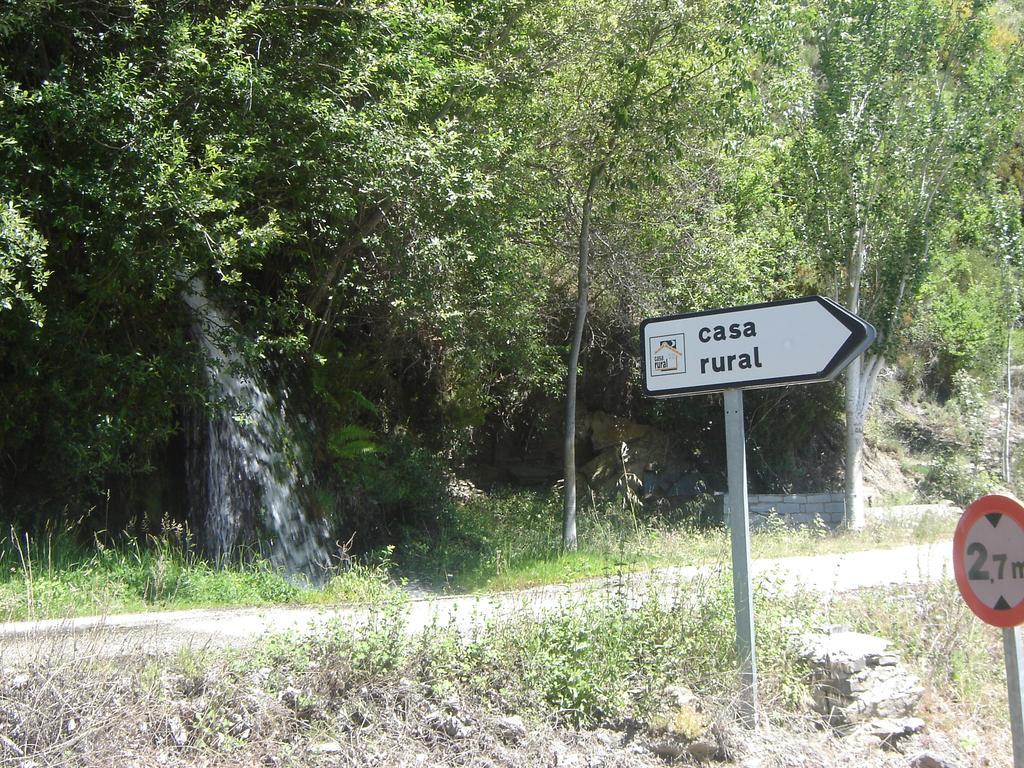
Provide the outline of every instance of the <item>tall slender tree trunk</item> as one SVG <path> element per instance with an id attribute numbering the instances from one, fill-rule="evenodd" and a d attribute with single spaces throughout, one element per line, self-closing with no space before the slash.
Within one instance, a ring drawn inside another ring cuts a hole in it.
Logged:
<path id="1" fill-rule="evenodd" d="M 866 523 L 863 478 L 864 456 L 864 428 L 877 377 L 884 364 L 884 358 L 880 355 L 861 355 L 849 365 L 845 373 L 845 413 L 846 425 L 845 496 L 846 526 L 852 529 L 862 529 Z M 861 283 L 867 255 L 868 243 L 867 224 L 863 223 L 856 232 L 848 266 L 848 288 L 846 308 L 857 315 L 860 311 Z"/>
<path id="2" fill-rule="evenodd" d="M 849 528 L 859 529 L 865 526 L 865 504 L 863 482 L 864 448 L 864 428 L 878 376 L 885 363 L 883 355 L 864 355 L 854 360 L 846 370 L 846 387 L 845 410 L 847 432 L 846 437 L 846 476 L 845 489 L 846 523 Z"/>
<path id="3" fill-rule="evenodd" d="M 589 271 L 590 237 L 594 194 L 605 170 L 605 164 L 601 163 L 591 169 L 581 214 L 580 234 L 578 244 L 578 288 L 574 332 L 571 342 L 566 380 L 565 423 L 563 447 L 564 489 L 563 502 L 563 533 L 562 544 L 564 550 L 574 551 L 577 547 L 576 508 L 576 459 L 575 455 L 576 429 L 576 398 L 578 367 L 583 334 L 589 305 Z"/>
<path id="4" fill-rule="evenodd" d="M 1004 417 L 1004 430 L 1002 451 L 1003 477 L 1004 483 L 1008 486 L 1012 486 L 1011 434 L 1012 400 L 1012 335 L 1014 323 L 1011 319 L 1007 329 L 1006 356 L 1006 399 Z"/>
<path id="5" fill-rule="evenodd" d="M 845 371 L 846 381 L 845 415 L 846 421 L 845 499 L 846 519 L 847 526 L 852 529 L 864 528 L 865 520 L 863 489 L 863 466 L 864 422 L 858 396 L 863 365 L 862 358 L 858 356 Z"/>

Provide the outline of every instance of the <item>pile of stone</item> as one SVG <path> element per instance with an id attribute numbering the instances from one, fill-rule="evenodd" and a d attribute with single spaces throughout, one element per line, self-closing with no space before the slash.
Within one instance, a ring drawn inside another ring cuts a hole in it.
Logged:
<path id="1" fill-rule="evenodd" d="M 914 714 L 924 692 L 917 678 L 904 667 L 886 639 L 836 628 L 830 632 L 805 636 L 801 644 L 801 656 L 810 668 L 813 706 L 828 724 L 843 732 L 858 730 L 869 732 L 887 742 L 918 732 L 925 723 Z"/>

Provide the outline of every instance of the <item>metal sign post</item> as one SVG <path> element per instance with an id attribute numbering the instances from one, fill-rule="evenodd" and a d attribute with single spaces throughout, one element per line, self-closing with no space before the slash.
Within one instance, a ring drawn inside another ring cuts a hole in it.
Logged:
<path id="1" fill-rule="evenodd" d="M 749 518 L 745 446 L 745 433 L 742 389 L 729 389 L 724 392 L 728 492 L 732 558 L 737 657 L 740 665 L 740 684 L 739 716 L 744 725 L 755 729 L 758 724 L 758 695 L 752 591 L 750 573 Z"/>
<path id="2" fill-rule="evenodd" d="M 752 729 L 758 726 L 758 691 L 755 652 L 755 637 L 750 570 L 749 524 L 743 406 L 743 390 L 831 380 L 870 345 L 877 334 L 872 326 L 829 299 L 813 296 L 801 298 L 649 319 L 641 323 L 644 394 L 649 397 L 668 398 L 711 392 L 724 392 L 729 510 L 732 553 L 737 656 L 739 661 L 741 689 L 739 712 L 741 721 Z"/>
<path id="3" fill-rule="evenodd" d="M 1024 650 L 1020 626 L 1011 628 L 1004 628 L 1003 633 L 1004 654 L 1006 663 L 1007 681 L 1014 762 L 1014 768 L 1024 768 L 1024 669 L 1022 665 Z"/>

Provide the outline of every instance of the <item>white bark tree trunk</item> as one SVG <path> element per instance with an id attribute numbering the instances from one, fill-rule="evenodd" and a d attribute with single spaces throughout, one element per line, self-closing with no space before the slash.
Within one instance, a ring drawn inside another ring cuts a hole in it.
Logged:
<path id="1" fill-rule="evenodd" d="M 863 466 L 864 422 L 858 396 L 863 365 L 859 356 L 846 370 L 846 397 L 845 408 L 846 430 L 845 493 L 846 526 L 857 531 L 865 526 L 865 517 L 863 493 Z"/>
<path id="2" fill-rule="evenodd" d="M 563 445 L 564 490 L 563 499 L 563 550 L 575 551 L 577 547 L 576 506 L 576 469 L 575 446 L 576 420 L 576 396 L 579 359 L 589 300 L 589 260 L 593 199 L 598 185 L 604 173 L 605 165 L 602 163 L 591 170 L 582 210 L 578 250 L 578 293 L 574 331 L 571 342 L 566 381 L 565 422 Z"/>
<path id="3" fill-rule="evenodd" d="M 884 358 L 879 355 L 864 355 L 850 364 L 846 371 L 846 388 L 845 411 L 847 432 L 846 437 L 845 489 L 846 523 L 849 528 L 859 530 L 865 526 L 865 503 L 863 483 L 864 443 L 864 429 L 878 375 L 884 365 Z"/>
<path id="4" fill-rule="evenodd" d="M 1012 344 L 1013 322 L 1008 323 L 1006 350 L 1006 399 L 1004 417 L 1004 430 L 1002 451 L 1003 467 L 1003 480 L 1008 487 L 1012 486 L 1011 430 L 1012 406 Z"/>
<path id="5" fill-rule="evenodd" d="M 846 432 L 845 490 L 846 526 L 855 530 L 863 529 L 866 523 L 863 478 L 864 452 L 864 428 L 876 381 L 885 361 L 881 355 L 866 354 L 852 361 L 845 373 L 845 406 Z M 860 312 L 861 282 L 868 252 L 868 230 L 865 222 L 856 231 L 848 267 L 848 281 L 847 309 L 855 314 Z"/>

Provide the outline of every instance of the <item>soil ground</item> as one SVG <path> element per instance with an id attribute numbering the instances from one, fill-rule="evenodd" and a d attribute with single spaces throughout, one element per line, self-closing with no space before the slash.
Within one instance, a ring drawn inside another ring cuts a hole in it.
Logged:
<path id="1" fill-rule="evenodd" d="M 922 753 L 946 760 L 945 766 L 1010 768 L 1009 743 L 1000 733 L 978 728 L 936 691 L 923 702 L 924 732 L 888 745 L 869 735 L 840 735 L 810 716 L 769 716 L 756 733 L 737 725 L 728 701 L 698 703 L 712 724 L 696 742 L 677 743 L 637 723 L 625 722 L 594 730 L 570 729 L 553 720 L 523 720 L 507 714 L 507 702 L 479 700 L 457 689 L 440 690 L 414 678 L 377 679 L 373 686 L 348 683 L 331 694 L 329 708 L 299 681 L 267 685 L 274 668 L 239 664 L 221 651 L 226 648 L 243 649 L 269 632 L 316 633 L 330 620 L 366 621 L 367 609 L 285 609 L 198 611 L 16 624 L 0 627 L 0 765 L 19 768 L 241 766 L 396 768 L 434 766 L 589 768 L 660 768 L 667 765 L 732 765 L 741 768 L 909 768 L 922 765 Z M 755 572 L 772 577 L 779 588 L 798 585 L 817 590 L 826 602 L 852 590 L 887 584 L 895 591 L 915 582 L 930 582 L 949 575 L 950 545 L 944 542 L 929 546 L 757 562 Z M 699 569 L 674 570 L 586 584 L 480 597 L 416 599 L 408 604 L 410 630 L 445 621 L 466 629 L 527 611 L 539 614 L 630 590 L 639 595 L 683 588 Z"/>

